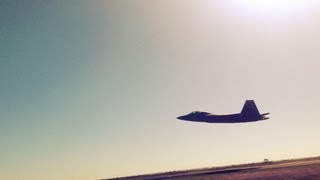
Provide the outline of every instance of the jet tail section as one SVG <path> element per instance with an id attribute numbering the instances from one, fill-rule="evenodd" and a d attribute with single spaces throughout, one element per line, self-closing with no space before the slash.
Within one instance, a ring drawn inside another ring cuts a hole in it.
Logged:
<path id="1" fill-rule="evenodd" d="M 256 106 L 254 101 L 252 100 L 246 100 L 246 101 L 242 109 L 241 114 L 242 115 L 245 117 L 250 117 L 254 118 L 256 117 L 260 117 L 260 112 L 258 110 L 257 106 Z"/>

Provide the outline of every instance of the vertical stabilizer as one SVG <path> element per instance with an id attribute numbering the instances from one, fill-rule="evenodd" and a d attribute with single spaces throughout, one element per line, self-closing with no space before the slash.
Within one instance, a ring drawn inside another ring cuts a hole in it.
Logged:
<path id="1" fill-rule="evenodd" d="M 256 105 L 255 104 L 254 100 L 246 100 L 246 101 L 241 112 L 241 114 L 245 117 L 252 117 L 252 118 L 256 117 L 260 117 L 260 114 Z"/>

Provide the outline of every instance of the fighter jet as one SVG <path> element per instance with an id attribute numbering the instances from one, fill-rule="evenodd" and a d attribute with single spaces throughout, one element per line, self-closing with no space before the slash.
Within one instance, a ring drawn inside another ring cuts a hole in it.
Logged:
<path id="1" fill-rule="evenodd" d="M 238 123 L 253 122 L 257 121 L 266 120 L 270 118 L 265 116 L 271 113 L 268 113 L 260 114 L 253 100 L 246 100 L 241 112 L 237 114 L 220 115 L 216 115 L 206 112 L 194 111 L 189 114 L 182 116 L 177 117 L 177 119 L 188 121 L 202 122 L 213 123 Z"/>

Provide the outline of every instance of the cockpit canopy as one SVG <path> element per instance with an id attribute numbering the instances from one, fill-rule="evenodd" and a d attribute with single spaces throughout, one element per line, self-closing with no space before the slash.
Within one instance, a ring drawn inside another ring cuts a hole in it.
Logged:
<path id="1" fill-rule="evenodd" d="M 186 115 L 178 117 L 177 118 L 182 120 L 186 120 L 193 121 L 198 119 L 205 118 L 209 115 L 210 115 L 210 113 L 198 111 L 194 111 Z"/>
<path id="2" fill-rule="evenodd" d="M 197 114 L 202 112 L 199 111 L 195 111 L 191 112 L 191 114 Z"/>
<path id="3" fill-rule="evenodd" d="M 210 114 L 210 113 L 198 111 L 194 111 L 189 114 L 190 115 L 205 115 Z"/>

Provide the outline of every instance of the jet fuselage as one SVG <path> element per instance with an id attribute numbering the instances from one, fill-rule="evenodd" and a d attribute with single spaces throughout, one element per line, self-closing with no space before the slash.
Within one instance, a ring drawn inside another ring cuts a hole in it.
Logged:
<path id="1" fill-rule="evenodd" d="M 240 123 L 258 121 L 263 120 L 268 119 L 262 115 L 259 116 L 261 117 L 246 117 L 243 115 L 239 113 L 238 114 L 220 115 L 215 115 L 205 112 L 200 112 L 196 111 L 191 113 L 190 114 L 178 117 L 177 119 L 188 121 L 202 122 L 213 123 Z"/>
<path id="2" fill-rule="evenodd" d="M 268 119 L 270 118 L 266 117 L 264 117 L 270 113 L 260 114 L 253 100 L 247 100 L 244 105 L 241 112 L 236 114 L 221 115 L 217 115 L 206 112 L 195 111 L 190 113 L 186 115 L 177 117 L 177 119 L 188 121 L 200 122 L 215 123 L 237 123 L 252 122 L 264 120 Z"/>

